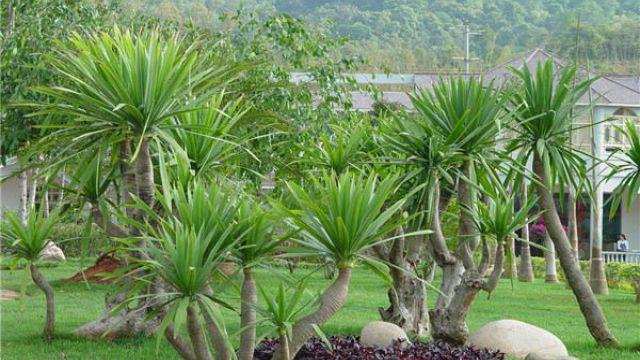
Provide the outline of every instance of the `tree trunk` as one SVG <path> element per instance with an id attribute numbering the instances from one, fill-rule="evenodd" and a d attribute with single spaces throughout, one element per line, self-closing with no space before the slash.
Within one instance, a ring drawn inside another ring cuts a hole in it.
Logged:
<path id="1" fill-rule="evenodd" d="M 567 236 L 571 245 L 572 251 L 577 261 L 579 261 L 579 254 L 578 250 L 579 244 L 577 224 L 577 218 L 576 209 L 577 203 L 575 191 L 570 186 L 568 200 L 569 200 L 568 209 L 568 232 Z"/>
<path id="2" fill-rule="evenodd" d="M 547 229 L 547 233 L 545 236 L 544 244 L 546 249 L 548 249 L 544 252 L 545 266 L 545 282 L 550 283 L 557 283 L 558 281 L 556 265 L 556 257 L 554 243 L 551 239 L 549 235 Z"/>
<path id="3" fill-rule="evenodd" d="M 470 160 L 466 160 L 463 165 L 463 175 L 458 184 L 458 200 L 461 207 L 459 215 L 458 240 L 458 248 L 455 255 L 462 260 L 465 270 L 473 269 L 476 270 L 472 254 L 480 243 L 480 236 L 473 215 L 475 211 L 477 197 L 473 187 L 468 182 L 472 177 L 472 164 Z"/>
<path id="4" fill-rule="evenodd" d="M 536 185 L 541 207 L 544 211 L 543 216 L 544 224 L 557 250 L 561 265 L 575 295 L 586 321 L 590 333 L 600 346 L 618 346 L 618 342 L 608 327 L 606 319 L 598 302 L 588 283 L 582 273 L 579 265 L 571 250 L 571 246 L 562 226 L 551 191 L 546 187 L 551 186 L 548 175 L 545 170 L 541 159 L 535 153 L 533 163 L 533 172 L 538 176 L 539 181 Z"/>
<path id="5" fill-rule="evenodd" d="M 256 328 L 255 324 L 256 320 L 256 314 L 255 307 L 257 303 L 257 296 L 256 283 L 251 269 L 248 268 L 244 270 L 244 279 L 241 292 L 241 322 L 240 326 L 242 330 L 238 355 L 238 360 L 252 360 L 255 348 L 256 334 Z"/>
<path id="6" fill-rule="evenodd" d="M 34 169 L 30 170 L 30 177 L 28 207 L 29 210 L 35 209 L 36 200 L 37 188 L 38 181 L 35 175 Z"/>
<path id="7" fill-rule="evenodd" d="M 22 171 L 19 175 L 20 191 L 20 196 L 19 213 L 20 219 L 23 224 L 26 222 L 28 211 L 28 179 L 26 171 Z"/>
<path id="8" fill-rule="evenodd" d="M 531 254 L 529 240 L 530 240 L 528 222 L 521 230 L 521 236 L 522 240 L 520 250 L 520 266 L 518 272 L 518 277 L 519 281 L 526 282 L 532 282 L 534 279 L 534 275 L 532 263 L 531 258 Z M 527 194 L 528 190 L 526 184 L 524 184 L 520 197 L 520 202 L 523 207 L 527 202 Z"/>
<path id="9" fill-rule="evenodd" d="M 209 353 L 206 339 L 200 322 L 198 318 L 197 310 L 196 310 L 191 303 L 187 308 L 187 328 L 192 344 L 195 356 L 197 360 L 213 360 Z"/>
<path id="10" fill-rule="evenodd" d="M 593 292 L 597 294 L 608 295 L 608 286 L 606 278 L 605 265 L 602 253 L 602 239 L 603 199 L 603 191 L 601 187 L 596 185 L 595 193 L 593 199 L 591 210 L 591 252 L 590 275 L 589 283 Z"/>
<path id="11" fill-rule="evenodd" d="M 509 259 L 509 263 L 505 264 L 505 268 L 504 277 L 510 279 L 514 279 L 518 277 L 517 266 L 517 260 L 515 254 L 515 242 L 514 238 L 510 237 L 507 240 L 506 246 L 507 246 L 511 255 L 510 255 Z M 500 247 L 500 245 L 497 246 Z"/>
<path id="12" fill-rule="evenodd" d="M 430 227 L 433 232 L 429 236 L 429 244 L 428 249 L 432 258 L 440 268 L 442 268 L 443 274 L 435 307 L 438 308 L 443 308 L 447 306 L 454 292 L 456 287 L 460 282 L 464 268 L 458 258 L 449 250 L 441 228 L 440 219 L 441 207 L 440 188 L 437 182 L 434 186 L 434 197 L 432 206 Z M 434 321 L 430 320 L 431 324 Z"/>
<path id="13" fill-rule="evenodd" d="M 435 308 L 429 312 L 431 325 L 431 335 L 436 340 L 442 340 L 448 343 L 455 344 L 464 344 L 468 337 L 469 332 L 465 320 L 469 309 L 473 301 L 479 290 L 483 288 L 483 283 L 481 275 L 475 270 L 471 269 L 464 272 L 461 282 L 456 287 L 450 302 L 445 308 Z"/>
<path id="14" fill-rule="evenodd" d="M 121 203 L 125 205 L 127 216 L 132 217 L 134 216 L 130 205 L 132 202 L 132 194 L 137 194 L 136 174 L 130 163 L 131 157 L 130 141 L 127 139 L 120 142 L 120 155 L 119 166 L 123 185 L 121 191 Z"/>
<path id="15" fill-rule="evenodd" d="M 215 322 L 205 307 L 201 305 L 201 311 L 205 320 L 205 324 L 209 335 L 210 341 L 213 346 L 216 360 L 228 360 L 232 359 L 232 352 L 229 345 L 227 341 L 227 337 L 224 330 L 219 327 Z M 213 291 L 208 285 L 206 290 L 207 294 L 212 295 Z"/>
<path id="16" fill-rule="evenodd" d="M 282 334 L 279 339 L 280 345 L 280 351 L 278 354 L 279 358 L 274 355 L 274 360 L 288 360 L 292 358 L 290 352 L 289 341 L 286 335 L 287 334 Z"/>
<path id="17" fill-rule="evenodd" d="M 351 273 L 351 268 L 341 268 L 338 272 L 338 276 L 332 285 L 327 288 L 320 297 L 320 302 L 316 311 L 299 320 L 293 327 L 292 338 L 289 344 L 290 353 L 289 358 L 291 360 L 303 345 L 315 332 L 313 325 L 320 326 L 330 319 L 342 306 L 345 302 L 347 298 Z M 282 356 L 281 347 L 277 347 L 276 354 Z"/>
<path id="18" fill-rule="evenodd" d="M 147 140 L 143 140 L 140 146 L 140 149 L 136 161 L 136 172 L 135 176 L 137 185 L 137 190 L 139 198 L 144 201 L 148 205 L 153 207 L 154 197 L 154 176 L 152 160 L 149 147 L 149 143 Z"/>
<path id="19" fill-rule="evenodd" d="M 406 333 L 419 336 L 426 334 L 428 323 L 428 313 L 426 309 L 426 293 L 424 284 L 418 278 L 417 269 L 422 251 L 423 237 L 414 237 L 408 240 L 403 237 L 394 240 L 387 260 L 398 268 L 391 267 L 390 272 L 393 282 L 393 286 L 388 292 L 390 305 L 387 309 L 379 308 L 379 312 L 383 321 L 393 323 L 402 328 Z"/>
<path id="20" fill-rule="evenodd" d="M 188 360 L 197 360 L 194 353 L 190 346 L 180 335 L 176 333 L 173 323 L 169 323 L 164 332 L 165 337 L 167 340 L 183 359 Z"/>
<path id="21" fill-rule="evenodd" d="M 43 333 L 46 340 L 51 340 L 54 338 L 55 330 L 55 312 L 54 293 L 53 289 L 50 285 L 40 273 L 38 270 L 36 265 L 32 263 L 30 266 L 31 275 L 34 282 L 40 289 L 44 292 L 46 300 L 46 317 L 45 324 Z"/>

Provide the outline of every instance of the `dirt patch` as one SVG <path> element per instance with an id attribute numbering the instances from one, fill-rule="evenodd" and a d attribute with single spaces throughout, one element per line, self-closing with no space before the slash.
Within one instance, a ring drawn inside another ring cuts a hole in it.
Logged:
<path id="1" fill-rule="evenodd" d="M 70 278 L 66 280 L 66 283 L 70 283 L 87 280 L 85 281 L 100 283 L 106 283 L 112 281 L 107 275 L 117 270 L 123 266 L 123 262 L 112 253 L 108 253 L 99 257 L 94 264 L 94 265 L 84 270 L 77 273 Z"/>
<path id="2" fill-rule="evenodd" d="M 15 300 L 20 298 L 20 293 L 16 292 L 17 291 L 10 290 L 0 289 L 0 300 Z"/>

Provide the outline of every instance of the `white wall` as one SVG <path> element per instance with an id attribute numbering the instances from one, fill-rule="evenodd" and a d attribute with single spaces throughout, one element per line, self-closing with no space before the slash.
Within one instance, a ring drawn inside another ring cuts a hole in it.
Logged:
<path id="1" fill-rule="evenodd" d="M 17 211 L 19 207 L 20 203 L 20 197 L 21 191 L 19 179 L 18 177 L 11 177 L 0 183 L 0 214 L 8 209 L 13 209 L 11 210 Z"/>
<path id="2" fill-rule="evenodd" d="M 621 230 L 626 236 L 629 241 L 630 249 L 633 250 L 640 251 L 640 196 L 631 204 L 630 210 L 627 210 L 627 205 L 623 202 L 621 205 Z"/>

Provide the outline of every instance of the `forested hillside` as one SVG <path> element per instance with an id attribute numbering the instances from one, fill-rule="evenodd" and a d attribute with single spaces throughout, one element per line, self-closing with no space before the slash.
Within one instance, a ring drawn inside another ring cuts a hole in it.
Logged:
<path id="1" fill-rule="evenodd" d="M 472 55 L 479 58 L 476 68 L 494 65 L 516 54 L 535 47 L 543 47 L 573 60 L 577 55 L 582 64 L 588 58 L 591 64 L 605 72 L 640 72 L 640 2 L 636 0 L 466 0 L 245 0 L 139 0 L 128 5 L 150 14 L 180 20 L 193 19 L 196 23 L 218 27 L 223 24 L 217 19 L 221 13 L 235 11 L 240 5 L 247 11 L 267 14 L 279 11 L 322 25 L 336 37 L 346 37 L 351 40 L 343 49 L 345 54 L 366 56 L 371 68 L 388 68 L 396 71 L 450 68 L 461 64 L 453 58 L 461 56 L 463 47 L 461 21 L 468 21 L 473 29 L 481 34 L 472 37 L 471 48 Z M 576 42 L 579 50 L 576 54 Z"/>

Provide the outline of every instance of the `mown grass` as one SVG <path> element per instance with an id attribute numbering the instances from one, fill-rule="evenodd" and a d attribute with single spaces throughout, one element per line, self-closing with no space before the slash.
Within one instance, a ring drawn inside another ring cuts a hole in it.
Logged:
<path id="1" fill-rule="evenodd" d="M 44 317 L 44 296 L 31 284 L 28 289 L 28 297 L 24 303 L 24 311 L 20 311 L 20 301 L 4 301 L 0 302 L 1 328 L 1 356 L 2 360 L 23 359 L 178 359 L 174 352 L 163 341 L 157 351 L 155 339 L 142 338 L 112 341 L 91 341 L 74 338 L 72 334 L 73 329 L 96 318 L 104 309 L 104 299 L 111 286 L 91 284 L 64 284 L 63 281 L 78 270 L 77 261 L 70 261 L 57 267 L 43 269 L 44 275 L 54 284 L 56 292 L 57 326 L 57 339 L 47 344 L 40 338 Z M 599 349 L 590 337 L 573 295 L 563 284 L 546 284 L 539 280 L 533 283 L 514 283 L 512 288 L 509 280 L 503 280 L 489 300 L 483 293 L 474 303 L 468 321 L 471 331 L 490 321 L 508 318 L 520 320 L 542 327 L 556 334 L 566 345 L 572 355 L 582 359 L 640 359 L 640 305 L 634 304 L 634 294 L 613 289 L 610 295 L 599 298 L 614 333 L 623 345 L 618 349 Z M 377 308 L 387 304 L 386 289 L 379 279 L 364 269 L 357 269 L 354 275 L 347 305 L 322 329 L 329 334 L 357 334 L 363 325 L 372 320 L 378 320 Z M 18 290 L 23 276 L 23 269 L 12 272 L 3 269 L 0 273 L 1 279 L 0 288 Z M 257 277 L 260 285 L 266 287 L 274 286 L 279 280 L 274 272 L 284 272 L 283 268 L 270 271 L 260 271 Z M 327 284 L 320 271 L 311 276 L 310 290 L 321 289 Z M 238 320 L 235 314 L 227 312 L 227 324 L 231 333 L 238 329 Z M 237 293 L 230 287 L 226 292 L 229 301 L 237 303 Z M 299 269 L 301 275 L 309 270 Z"/>

